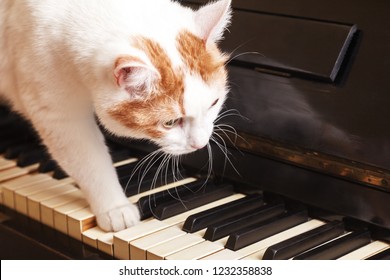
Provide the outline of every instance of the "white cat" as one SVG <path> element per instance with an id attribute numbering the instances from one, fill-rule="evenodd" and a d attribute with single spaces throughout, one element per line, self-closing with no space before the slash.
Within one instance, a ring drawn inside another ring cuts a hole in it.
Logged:
<path id="1" fill-rule="evenodd" d="M 114 134 L 127 137 L 148 139 L 158 144 L 165 153 L 184 154 L 200 149 L 207 144 L 213 129 L 213 125 L 227 94 L 226 56 L 217 49 L 216 42 L 221 39 L 231 15 L 230 0 L 221 0 L 205 6 L 196 11 L 183 7 L 172 0 L 0 0 L 0 96 L 17 111 L 31 121 L 51 154 L 66 172 L 75 179 L 85 195 L 100 227 L 108 231 L 118 231 L 136 224 L 139 219 L 138 209 L 127 200 L 119 183 L 103 137 L 94 119 L 95 114 L 108 131 Z"/>

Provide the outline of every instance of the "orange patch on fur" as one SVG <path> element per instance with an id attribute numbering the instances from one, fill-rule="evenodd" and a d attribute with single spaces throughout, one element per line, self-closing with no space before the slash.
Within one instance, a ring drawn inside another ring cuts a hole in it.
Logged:
<path id="1" fill-rule="evenodd" d="M 163 130 L 160 130 L 159 127 L 162 122 L 177 118 L 177 114 L 171 108 L 177 104 L 168 103 L 166 99 L 157 97 L 147 101 L 130 101 L 121 103 L 110 111 L 110 115 L 125 126 L 143 133 L 155 139 L 161 138 L 164 134 Z"/>
<path id="2" fill-rule="evenodd" d="M 224 66 L 228 58 L 220 52 L 217 47 L 215 43 L 211 43 L 211 42 L 206 45 L 206 42 L 202 39 L 187 31 L 183 31 L 179 33 L 177 38 L 178 50 L 181 55 L 184 62 L 189 69 L 193 73 L 199 73 L 204 81 L 209 82 L 213 79 L 220 78 L 224 78 L 226 75 L 226 71 Z"/>
<path id="3" fill-rule="evenodd" d="M 173 69 L 171 61 L 163 48 L 158 43 L 146 38 L 140 37 L 136 41 L 136 47 L 144 51 L 147 55 L 160 74 L 160 79 L 156 84 L 153 91 L 147 100 L 142 100 L 123 102 L 114 108 L 109 112 L 111 116 L 127 127 L 137 130 L 153 138 L 161 138 L 165 132 L 159 128 L 161 123 L 183 116 L 185 114 L 184 105 L 184 80 L 183 73 L 178 69 Z M 177 107 L 182 115 L 178 116 Z"/>
<path id="4" fill-rule="evenodd" d="M 207 44 L 201 39 L 189 32 L 185 31 L 179 33 L 177 40 L 177 48 L 187 69 L 174 69 L 171 60 L 163 48 L 156 42 L 147 38 L 139 37 L 135 40 L 135 47 L 145 52 L 148 57 L 160 74 L 160 78 L 157 82 L 152 93 L 148 99 L 124 102 L 109 111 L 109 114 L 123 125 L 129 128 L 143 133 L 154 139 L 161 138 L 165 132 L 161 127 L 162 123 L 185 116 L 184 99 L 184 70 L 188 70 L 193 74 L 199 74 L 205 82 L 210 83 L 217 81 L 224 84 L 227 76 L 225 65 L 227 57 L 222 54 L 214 43 Z"/>

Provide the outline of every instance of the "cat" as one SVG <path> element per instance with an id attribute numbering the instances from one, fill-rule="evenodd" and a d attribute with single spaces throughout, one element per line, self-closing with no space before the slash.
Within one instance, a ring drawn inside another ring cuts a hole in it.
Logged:
<path id="1" fill-rule="evenodd" d="M 196 10 L 191 9 L 171 0 L 99 0 L 89 1 L 67 0 L 1 0 L 0 5 L 0 98 L 31 122 L 52 156 L 69 175 L 73 177 L 83 192 L 100 227 L 106 231 L 119 231 L 135 225 L 140 219 L 137 207 L 128 201 L 120 185 L 103 136 L 97 125 L 95 117 L 112 134 L 124 137 L 149 140 L 157 144 L 164 153 L 179 155 L 196 151 L 206 146 L 213 131 L 213 123 L 217 118 L 228 92 L 226 64 L 227 56 L 217 46 L 231 20 L 231 0 L 221 0 L 209 3 Z"/>

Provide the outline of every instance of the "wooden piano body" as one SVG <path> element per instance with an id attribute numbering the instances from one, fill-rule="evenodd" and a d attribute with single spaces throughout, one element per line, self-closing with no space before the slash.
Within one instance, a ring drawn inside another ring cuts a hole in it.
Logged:
<path id="1" fill-rule="evenodd" d="M 364 235 L 368 242 L 353 250 L 352 259 L 361 255 L 362 250 L 368 256 L 377 254 L 370 250 L 383 251 L 379 258 L 388 258 L 390 242 L 390 97 L 389 93 L 390 61 L 390 23 L 388 15 L 390 4 L 385 1 L 309 1 L 305 0 L 233 1 L 233 23 L 221 45 L 224 50 L 232 53 L 233 60 L 228 64 L 232 91 L 226 105 L 231 114 L 221 121 L 237 129 L 239 136 L 220 134 L 229 145 L 229 162 L 218 147 L 213 148 L 214 181 L 218 184 L 233 183 L 235 196 L 226 202 L 248 196 L 252 193 L 261 193 L 266 203 L 270 204 L 281 199 L 291 208 L 304 206 L 308 212 L 308 229 L 297 229 L 297 224 L 281 232 L 290 232 L 287 238 L 277 233 L 237 251 L 225 248 L 227 238 L 213 242 L 204 240 L 202 230 L 192 233 L 183 232 L 182 228 L 187 216 L 201 211 L 196 208 L 165 220 L 149 219 L 147 226 L 114 234 L 101 232 L 95 226 L 94 219 L 70 178 L 64 178 L 57 169 L 57 178 L 62 178 L 62 195 L 68 187 L 75 197 L 71 202 L 59 204 L 55 209 L 44 210 L 52 196 L 40 188 L 45 180 L 58 183 L 56 179 L 38 179 L 54 172 L 39 173 L 37 163 L 42 165 L 42 159 L 35 162 L 23 162 L 23 157 L 6 159 L 6 148 L 2 153 L 0 173 L 2 200 L 2 213 L 0 227 L 1 258 L 163 258 L 170 259 L 187 257 L 216 259 L 229 258 L 261 258 L 265 252 L 266 241 L 276 243 L 322 225 L 343 221 L 344 231 Z M 184 158 L 183 163 L 190 178 L 207 173 L 208 152 L 200 152 Z M 139 157 L 152 148 L 141 143 L 122 142 L 114 147 L 125 145 L 128 150 L 128 158 L 121 158 L 122 162 L 133 157 Z M 35 178 L 35 193 L 23 190 L 29 176 Z M 177 244 L 182 240 L 187 240 L 182 253 L 167 247 L 172 244 Z M 7 195 L 20 200 L 24 206 L 17 208 L 7 201 Z M 198 250 L 198 246 L 210 248 L 208 253 L 188 252 L 189 247 Z M 193 7 L 202 4 L 205 0 L 180 1 Z M 0 131 L 2 145 L 7 141 L 7 131 Z M 74 203 L 78 208 L 71 212 L 66 205 Z M 131 198 L 136 202 L 145 193 Z M 46 210 L 54 216 L 42 217 Z M 37 216 L 33 210 L 34 204 L 39 209 Z M 57 225 L 52 219 L 57 214 Z M 10 116 L 5 111 L 3 118 Z"/>

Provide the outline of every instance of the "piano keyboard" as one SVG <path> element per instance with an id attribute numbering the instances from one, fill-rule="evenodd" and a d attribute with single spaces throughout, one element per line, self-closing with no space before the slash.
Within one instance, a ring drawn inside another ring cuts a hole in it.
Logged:
<path id="1" fill-rule="evenodd" d="M 157 179 L 155 188 L 150 189 L 150 185 L 154 178 L 154 174 L 145 177 L 142 184 L 128 182 L 131 171 L 139 159 L 131 156 L 130 152 L 116 147 L 111 150 L 119 178 L 123 185 L 128 185 L 126 191 L 129 201 L 138 205 L 141 210 L 142 220 L 137 226 L 115 233 L 103 231 L 96 225 L 96 221 L 82 193 L 77 187 L 76 183 L 59 169 L 37 143 L 35 146 L 30 144 L 31 137 L 26 137 L 29 149 L 23 149 L 23 140 L 14 145 L 10 140 L 19 132 L 5 133 L 4 126 L 0 137 L 0 200 L 3 212 L 10 216 L 10 221 L 2 215 L 0 225 L 7 227 L 8 220 L 12 224 L 12 216 L 21 217 L 26 224 L 33 223 L 40 236 L 47 233 L 47 228 L 53 229 L 50 234 L 75 240 L 86 250 L 101 253 L 106 257 L 119 259 L 156 260 L 173 260 L 196 259 L 213 260 L 246 259 L 390 259 L 390 243 L 375 239 L 367 228 L 352 229 L 342 221 L 330 221 L 311 216 L 305 206 L 278 199 L 267 199 L 261 194 L 249 194 L 237 193 L 235 188 L 229 184 L 214 184 L 210 182 L 205 183 L 202 179 L 185 175 L 179 180 L 174 180 L 173 176 Z"/>

